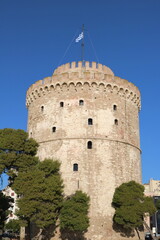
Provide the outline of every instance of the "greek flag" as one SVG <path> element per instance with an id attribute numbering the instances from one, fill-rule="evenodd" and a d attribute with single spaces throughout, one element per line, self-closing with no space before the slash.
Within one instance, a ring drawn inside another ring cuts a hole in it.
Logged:
<path id="1" fill-rule="evenodd" d="M 82 31 L 76 39 L 75 42 L 78 43 L 84 36 Z"/>

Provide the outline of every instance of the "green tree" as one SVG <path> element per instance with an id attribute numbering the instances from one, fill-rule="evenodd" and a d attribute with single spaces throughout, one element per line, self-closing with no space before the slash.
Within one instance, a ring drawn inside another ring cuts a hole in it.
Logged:
<path id="1" fill-rule="evenodd" d="M 0 228 L 3 232 L 5 222 L 7 218 L 9 213 L 9 209 L 11 206 L 13 202 L 13 199 L 11 197 L 5 196 L 1 191 L 0 194 Z"/>
<path id="2" fill-rule="evenodd" d="M 89 198 L 86 194 L 81 191 L 75 191 L 77 192 L 73 195 L 69 197 L 64 201 L 63 206 L 60 213 L 60 227 L 62 231 L 62 235 L 65 234 L 69 233 L 71 239 L 73 238 L 72 236 L 76 234 L 82 234 L 86 231 L 89 226 L 89 219 L 88 215 L 89 205 Z"/>
<path id="3" fill-rule="evenodd" d="M 144 221 L 144 217 L 146 213 L 151 214 L 153 214 L 156 210 L 153 201 L 153 199 L 144 195 L 144 186 L 135 182 L 136 181 L 129 181 L 131 182 L 124 183 L 117 188 L 116 187 L 115 192 L 113 198 L 112 204 L 115 209 L 115 214 L 113 219 L 115 223 L 121 226 L 125 229 L 129 229 L 131 230 L 135 229 L 138 234 L 138 229 L 143 225 Z"/>
<path id="4" fill-rule="evenodd" d="M 25 172 L 20 172 L 14 181 L 13 188 L 21 197 L 18 201 L 18 205 L 19 209 L 17 213 L 21 222 L 21 225 L 27 225 L 28 221 L 36 224 L 36 226 L 40 228 L 39 236 L 47 230 L 50 226 L 55 224 L 59 215 L 59 212 L 62 205 L 63 197 L 63 185 L 59 171 L 60 164 L 58 161 L 54 161 L 49 159 L 47 159 L 42 162 L 40 162 L 34 167 Z"/>
<path id="5" fill-rule="evenodd" d="M 19 220 L 15 219 L 11 220 L 7 223 L 5 225 L 5 230 L 11 230 L 15 233 L 19 232 L 20 230 L 20 224 Z"/>
<path id="6" fill-rule="evenodd" d="M 35 157 L 37 151 L 38 145 L 34 139 L 28 139 L 28 134 L 23 130 L 18 129 L 18 130 L 7 128 L 3 129 L 0 129 L 0 175 L 4 172 L 8 174 L 9 175 L 10 185 L 11 185 L 17 175 L 18 172 L 27 171 L 28 168 L 32 168 L 34 166 L 38 163 L 38 159 L 39 158 Z"/>

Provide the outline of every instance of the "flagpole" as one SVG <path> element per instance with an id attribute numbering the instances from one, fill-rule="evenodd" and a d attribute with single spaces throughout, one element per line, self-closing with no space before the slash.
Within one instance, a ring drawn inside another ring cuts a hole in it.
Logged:
<path id="1" fill-rule="evenodd" d="M 82 66 L 84 66 L 84 61 L 85 63 L 84 56 L 84 23 L 82 26 L 82 30 L 83 36 L 81 46 L 81 56 Z"/>

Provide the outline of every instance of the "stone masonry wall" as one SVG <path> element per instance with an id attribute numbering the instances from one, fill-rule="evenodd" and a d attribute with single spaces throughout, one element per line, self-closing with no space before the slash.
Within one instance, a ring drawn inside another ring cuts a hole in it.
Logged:
<path id="1" fill-rule="evenodd" d="M 140 94 L 138 88 L 126 80 L 114 76 L 113 72 L 107 67 L 100 64 L 86 62 L 84 67 L 80 61 L 77 66 L 74 61 L 72 64 L 63 65 L 56 69 L 52 77 L 46 78 L 35 83 L 28 89 L 26 102 L 28 109 L 28 128 L 29 136 L 35 138 L 39 144 L 38 155 L 42 161 L 45 157 L 57 159 L 61 162 L 61 171 L 64 182 L 66 195 L 70 195 L 79 189 L 87 193 L 91 197 L 90 208 L 90 227 L 86 235 L 88 240 L 123 239 L 112 228 L 112 218 L 115 210 L 111 207 L 112 198 L 115 188 L 124 182 L 134 180 L 141 183 L 141 167 L 139 133 L 139 122 L 138 113 L 140 109 Z M 78 167 L 78 171 L 73 170 L 76 163 Z M 88 150 L 88 144 L 92 144 L 92 148 Z"/>

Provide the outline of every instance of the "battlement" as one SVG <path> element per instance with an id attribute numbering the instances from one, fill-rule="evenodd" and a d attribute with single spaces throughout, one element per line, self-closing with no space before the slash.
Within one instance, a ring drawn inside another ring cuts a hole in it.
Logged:
<path id="1" fill-rule="evenodd" d="M 90 71 L 97 72 L 114 76 L 114 74 L 112 70 L 108 67 L 104 65 L 94 62 L 85 61 L 83 64 L 82 61 L 78 61 L 80 62 L 73 62 L 65 64 L 59 67 L 54 71 L 53 75 L 56 74 L 60 74 L 68 72 L 77 72 L 81 71 L 85 72 L 86 71 Z"/>
<path id="2" fill-rule="evenodd" d="M 115 77 L 111 69 L 101 64 L 97 64 L 96 62 L 85 62 L 84 66 L 81 62 L 71 62 L 73 63 L 68 63 L 61 66 L 56 69 L 51 77 L 47 77 L 42 80 L 40 80 L 31 85 L 27 92 L 27 101 L 26 106 L 27 104 L 27 108 L 31 102 L 35 99 L 45 94 L 49 91 L 54 91 L 60 94 L 60 92 L 69 91 L 70 87 L 75 89 L 77 92 L 81 87 L 84 91 L 86 87 L 89 90 L 94 91 L 94 90 L 102 92 L 103 91 L 112 92 L 118 94 L 122 97 L 130 98 L 131 100 L 135 102 L 140 111 L 140 93 L 137 87 L 132 83 L 126 80 L 119 77 Z"/>

